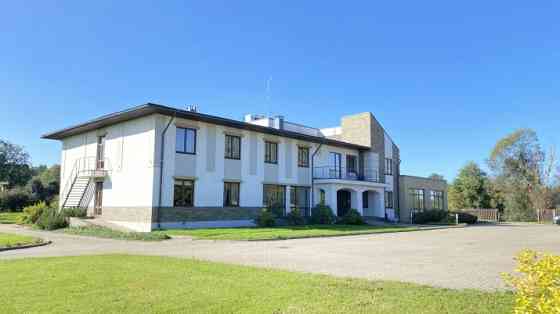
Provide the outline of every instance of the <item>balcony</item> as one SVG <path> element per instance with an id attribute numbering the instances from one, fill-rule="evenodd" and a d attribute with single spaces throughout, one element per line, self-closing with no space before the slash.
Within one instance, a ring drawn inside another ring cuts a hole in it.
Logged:
<path id="1" fill-rule="evenodd" d="M 320 167 L 313 167 L 313 179 L 333 179 L 353 181 L 362 181 L 380 183 L 384 183 L 380 180 L 377 169 L 365 169 L 361 172 L 358 170 L 350 168 L 343 167 L 325 166 Z"/>

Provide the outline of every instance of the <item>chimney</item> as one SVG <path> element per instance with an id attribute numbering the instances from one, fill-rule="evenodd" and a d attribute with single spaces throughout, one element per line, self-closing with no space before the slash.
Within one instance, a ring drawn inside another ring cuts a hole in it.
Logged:
<path id="1" fill-rule="evenodd" d="M 273 118 L 273 127 L 280 130 L 284 129 L 284 116 L 280 115 L 278 115 Z"/>

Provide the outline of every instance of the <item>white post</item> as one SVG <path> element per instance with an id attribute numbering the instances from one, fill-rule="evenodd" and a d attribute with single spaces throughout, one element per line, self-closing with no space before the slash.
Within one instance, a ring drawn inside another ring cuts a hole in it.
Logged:
<path id="1" fill-rule="evenodd" d="M 363 196 L 362 192 L 358 190 L 358 191 L 354 192 L 356 193 L 356 198 L 357 204 L 354 204 L 357 206 L 353 207 L 359 212 L 362 217 L 363 215 Z"/>
<path id="2" fill-rule="evenodd" d="M 459 215 L 457 212 L 455 215 L 456 225 L 460 224 L 459 223 Z"/>

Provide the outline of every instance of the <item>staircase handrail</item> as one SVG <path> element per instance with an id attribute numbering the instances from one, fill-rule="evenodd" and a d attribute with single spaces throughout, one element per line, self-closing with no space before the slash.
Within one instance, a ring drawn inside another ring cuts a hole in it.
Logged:
<path id="1" fill-rule="evenodd" d="M 67 179 L 63 190 L 62 191 L 62 195 L 61 201 L 63 199 L 62 208 L 65 206 L 67 201 L 73 185 L 77 177 L 84 173 L 88 173 L 90 174 L 96 171 L 103 171 L 108 172 L 110 169 L 110 162 L 108 158 L 104 158 L 101 164 L 94 155 L 89 157 L 82 157 L 75 160 L 70 174 Z M 101 168 L 97 167 L 102 164 L 104 166 Z"/>

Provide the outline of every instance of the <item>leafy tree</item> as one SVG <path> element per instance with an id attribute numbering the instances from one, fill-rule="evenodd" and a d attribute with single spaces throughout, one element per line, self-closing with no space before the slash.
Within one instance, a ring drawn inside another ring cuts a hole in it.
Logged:
<path id="1" fill-rule="evenodd" d="M 24 186 L 32 178 L 32 171 L 30 165 L 30 159 L 29 155 L 22 147 L 0 139 L 0 181 L 8 181 L 9 187 L 20 186 Z"/>
<path id="2" fill-rule="evenodd" d="M 448 195 L 449 203 L 449 208 L 454 209 L 483 208 L 489 208 L 491 199 L 489 192 L 489 181 L 487 175 L 476 163 L 471 161 L 469 162 L 460 170 L 458 175 L 449 189 Z"/>
<path id="3" fill-rule="evenodd" d="M 549 155 L 541 148 L 535 131 L 528 129 L 519 129 L 500 140 L 492 151 L 488 163 L 494 174 L 497 187 L 503 194 L 506 218 L 513 220 L 534 220 L 540 216 L 541 211 L 553 205 L 553 193 L 555 185 L 556 161 L 554 150 L 550 150 Z"/>

